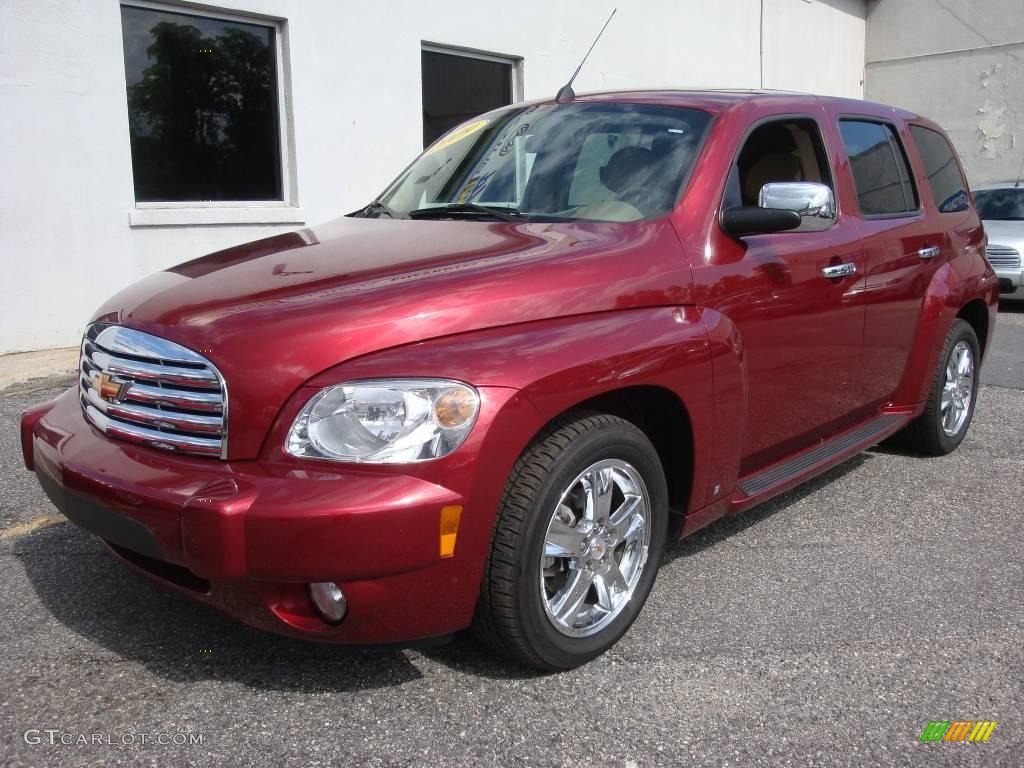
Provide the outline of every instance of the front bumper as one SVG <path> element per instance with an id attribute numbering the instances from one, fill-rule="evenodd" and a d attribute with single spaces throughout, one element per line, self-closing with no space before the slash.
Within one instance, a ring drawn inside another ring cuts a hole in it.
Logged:
<path id="1" fill-rule="evenodd" d="M 1007 269 L 994 267 L 994 271 L 998 279 L 1001 293 L 1012 293 L 1024 286 L 1024 269 L 1020 268 Z"/>
<path id="2" fill-rule="evenodd" d="M 22 417 L 22 444 L 25 460 L 54 504 L 73 522 L 102 538 L 121 558 L 150 577 L 255 626 L 287 634 L 343 643 L 397 642 L 444 635 L 467 626 L 471 620 L 495 507 L 487 508 L 500 492 L 465 480 L 476 457 L 462 458 L 462 471 L 452 472 L 452 488 L 393 469 L 265 460 L 226 462 L 181 456 L 109 439 L 86 423 L 73 390 Z M 307 595 L 308 582 L 333 581 L 341 585 L 348 601 L 348 614 L 341 624 L 331 626 L 320 619 Z M 451 504 L 465 506 L 454 558 L 441 558 L 439 547 L 440 509 Z"/>

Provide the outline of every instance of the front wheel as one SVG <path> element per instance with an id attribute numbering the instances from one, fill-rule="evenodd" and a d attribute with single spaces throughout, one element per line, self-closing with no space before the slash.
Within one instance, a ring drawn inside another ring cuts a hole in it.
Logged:
<path id="1" fill-rule="evenodd" d="M 476 633 L 495 649 L 532 666 L 549 671 L 573 668 L 603 653 L 625 633 L 642 608 L 653 584 L 665 542 L 668 519 L 667 487 L 659 457 L 647 437 L 633 424 L 611 415 L 590 415 L 564 420 L 537 437 L 513 468 L 503 494 L 474 622 Z"/>
<path id="2" fill-rule="evenodd" d="M 911 448 L 927 455 L 945 455 L 956 449 L 965 437 L 972 419 L 977 399 L 979 385 L 978 378 L 980 359 L 980 349 L 976 333 L 966 321 L 957 318 L 947 334 L 923 414 L 907 427 L 906 436 Z"/>

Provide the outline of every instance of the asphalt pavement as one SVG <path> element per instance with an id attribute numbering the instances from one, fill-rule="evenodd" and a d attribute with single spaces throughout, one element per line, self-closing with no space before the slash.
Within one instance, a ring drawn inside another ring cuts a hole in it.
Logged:
<path id="1" fill-rule="evenodd" d="M 16 419 L 20 410 L 55 393 L 43 390 L 0 397 L 0 648 L 0 763 L 12 766 L 287 766 L 714 766 L 1021 765 L 1024 743 L 1024 612 L 1021 607 L 1024 456 L 1024 302 L 1005 305 L 983 376 L 983 387 L 971 432 L 958 453 L 939 459 L 917 458 L 884 445 L 745 515 L 720 521 L 670 549 L 646 609 L 625 639 L 601 659 L 568 674 L 538 675 L 510 666 L 465 636 L 439 648 L 366 652 L 304 643 L 259 633 L 155 587 L 115 563 L 90 537 L 70 524 L 52 523 L 53 510 L 20 460 Z M 987 743 L 924 743 L 919 736 L 932 720 L 994 720 L 997 724 Z"/>

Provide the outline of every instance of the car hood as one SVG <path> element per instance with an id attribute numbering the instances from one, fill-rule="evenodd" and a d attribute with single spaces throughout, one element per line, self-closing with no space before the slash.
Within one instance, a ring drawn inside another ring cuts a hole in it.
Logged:
<path id="1" fill-rule="evenodd" d="M 292 232 L 227 249 L 152 275 L 114 296 L 95 314 L 94 321 L 118 323 L 167 338 L 203 353 L 223 374 L 230 392 L 229 458 L 255 457 L 270 424 L 287 397 L 312 376 L 349 359 L 386 348 L 457 333 L 570 315 L 652 305 L 675 305 L 692 303 L 692 278 L 674 231 L 666 220 L 631 223 L 497 223 L 343 218 L 324 226 Z"/>
<path id="2" fill-rule="evenodd" d="M 983 224 L 990 245 L 1002 245 L 1022 250 L 1024 246 L 1024 221 L 992 220 L 983 220 Z"/>

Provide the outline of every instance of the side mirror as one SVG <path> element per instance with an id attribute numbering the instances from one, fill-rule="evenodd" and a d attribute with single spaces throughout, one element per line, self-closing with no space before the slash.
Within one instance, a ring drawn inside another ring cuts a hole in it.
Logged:
<path id="1" fill-rule="evenodd" d="M 728 234 L 734 237 L 742 237 L 750 235 L 765 234 L 795 229 L 801 225 L 801 215 L 795 211 L 770 209 L 756 206 L 737 206 L 723 211 L 721 215 L 721 227 Z"/>
<path id="2" fill-rule="evenodd" d="M 809 217 L 830 220 L 836 219 L 836 209 L 834 195 L 829 186 L 813 182 L 771 182 L 762 186 L 759 195 L 759 206 L 766 209 L 795 211 L 803 218 Z"/>
<path id="3" fill-rule="evenodd" d="M 824 229 L 836 218 L 835 200 L 831 188 L 823 184 L 812 182 L 771 182 L 762 186 L 759 195 L 759 205 L 734 207 L 722 212 L 721 225 L 725 232 L 734 237 L 771 233 L 795 229 L 806 219 L 814 219 L 817 224 L 810 229 Z"/>

